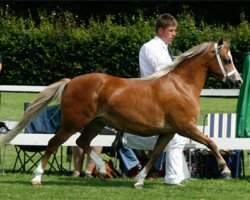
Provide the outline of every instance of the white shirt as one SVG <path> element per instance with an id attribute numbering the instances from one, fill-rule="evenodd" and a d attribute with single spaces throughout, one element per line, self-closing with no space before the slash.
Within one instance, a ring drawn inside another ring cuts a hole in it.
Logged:
<path id="1" fill-rule="evenodd" d="M 141 77 L 145 77 L 149 76 L 157 71 L 161 70 L 161 69 L 172 62 L 172 60 L 169 54 L 168 49 L 168 45 L 161 39 L 157 36 L 155 36 L 155 37 L 141 47 L 139 54 L 139 61 L 140 71 Z"/>

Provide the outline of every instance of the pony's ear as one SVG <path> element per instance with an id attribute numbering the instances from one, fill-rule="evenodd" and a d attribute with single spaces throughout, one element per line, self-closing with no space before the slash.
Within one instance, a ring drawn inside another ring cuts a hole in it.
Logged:
<path id="1" fill-rule="evenodd" d="M 222 45 L 223 43 L 223 39 L 220 39 L 218 42 L 218 46 Z"/>

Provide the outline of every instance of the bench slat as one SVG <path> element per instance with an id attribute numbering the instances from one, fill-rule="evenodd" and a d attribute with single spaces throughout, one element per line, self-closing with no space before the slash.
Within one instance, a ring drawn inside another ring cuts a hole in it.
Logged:
<path id="1" fill-rule="evenodd" d="M 26 134 L 20 133 L 9 143 L 12 145 L 21 145 L 40 146 L 47 146 L 48 142 L 54 135 L 55 134 L 38 134 L 34 133 L 30 134 Z M 115 138 L 115 135 L 97 135 L 92 141 L 90 145 L 93 146 L 111 146 Z M 79 137 L 80 133 L 77 133 L 73 135 L 61 146 L 76 146 L 76 139 Z M 0 136 L 1 138 L 1 134 Z"/>

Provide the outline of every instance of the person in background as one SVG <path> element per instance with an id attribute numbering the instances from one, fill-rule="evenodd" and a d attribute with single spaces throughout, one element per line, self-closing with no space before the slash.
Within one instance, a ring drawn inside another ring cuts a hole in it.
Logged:
<path id="1" fill-rule="evenodd" d="M 76 146 L 74 147 L 72 147 L 73 159 L 74 167 L 74 171 L 72 175 L 72 177 L 77 178 L 81 176 L 82 169 L 83 167 L 84 155 L 85 155 L 83 151 L 80 147 Z M 94 169 L 96 164 L 95 163 L 90 157 L 91 156 L 87 155 L 87 160 L 85 172 L 85 177 L 88 178 L 93 178 L 93 177 L 92 173 Z M 102 151 L 102 146 L 93 146 L 95 147 L 91 147 L 91 150 L 95 151 L 98 154 L 96 155 L 100 155 Z"/>

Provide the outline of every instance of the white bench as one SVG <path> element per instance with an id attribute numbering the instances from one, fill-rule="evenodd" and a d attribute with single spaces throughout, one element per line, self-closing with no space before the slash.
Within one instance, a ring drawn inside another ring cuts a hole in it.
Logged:
<path id="1" fill-rule="evenodd" d="M 20 145 L 39 146 L 47 146 L 48 142 L 54 135 L 55 134 L 34 134 L 36 133 L 28 134 L 21 133 L 15 137 L 10 143 L 12 145 Z M 110 147 L 112 144 L 115 138 L 115 135 L 97 135 L 92 141 L 90 145 L 93 146 L 105 146 Z M 80 133 L 75 133 L 77 134 L 72 135 L 66 142 L 61 145 L 63 146 L 77 146 L 75 140 L 79 137 Z"/>
<path id="2" fill-rule="evenodd" d="M 238 149 L 241 150 L 250 150 L 250 138 L 212 138 L 212 139 L 215 143 L 219 149 L 228 150 Z M 207 148 L 207 147 L 201 144 L 194 141 L 191 141 L 189 142 L 195 146 L 195 148 L 199 148 L 203 149 Z"/>
<path id="3" fill-rule="evenodd" d="M 22 146 L 47 146 L 49 141 L 54 135 L 54 134 L 28 133 L 20 133 L 13 139 L 11 141 L 9 145 Z M 115 139 L 115 135 L 97 135 L 92 141 L 90 145 L 93 146 L 99 146 L 110 147 Z M 80 133 L 76 133 L 70 137 L 67 141 L 62 144 L 62 146 L 77 146 L 76 143 L 76 139 L 79 137 Z M 4 163 L 6 155 L 6 147 L 5 145 L 4 150 L 3 157 L 1 161 L 3 172 L 4 174 Z M 11 129 L 15 127 L 15 125 L 19 122 L 12 121 L 6 124 L 10 130 Z M 62 169 L 62 160 L 61 161 L 61 164 L 60 169 Z M 0 137 L 3 137 L 4 134 L 0 134 Z M 61 148 L 61 160 L 62 159 L 62 150 Z M 19 154 L 18 150 L 16 148 L 17 154 L 18 155 Z"/>
<path id="4" fill-rule="evenodd" d="M 39 146 L 47 146 L 49 141 L 54 135 L 55 134 L 51 134 L 29 133 L 19 133 L 10 143 L 10 145 L 20 145 Z M 105 146 L 110 147 L 112 144 L 115 138 L 115 135 L 97 135 L 92 141 L 90 145 L 93 146 Z M 77 146 L 75 140 L 79 137 L 80 133 L 76 133 L 70 137 L 66 142 L 61 145 L 63 146 Z M 6 124 L 9 129 L 13 129 L 16 125 L 19 122 L 15 121 L 9 121 L 11 122 L 7 122 Z M 1 138 L 1 134 L 0 136 Z"/>

